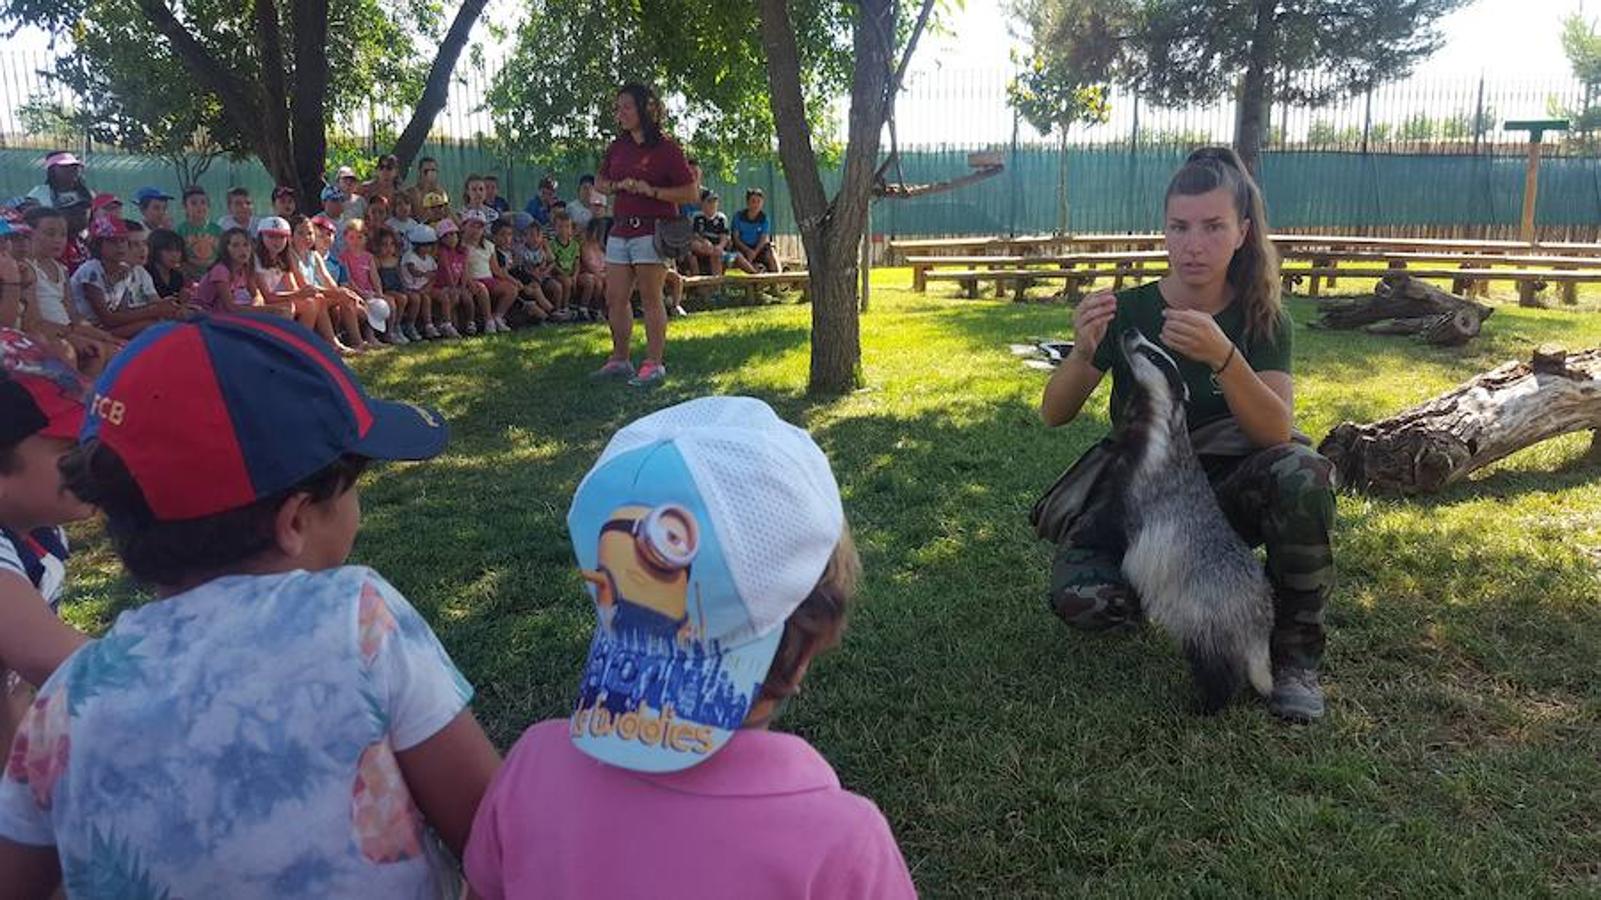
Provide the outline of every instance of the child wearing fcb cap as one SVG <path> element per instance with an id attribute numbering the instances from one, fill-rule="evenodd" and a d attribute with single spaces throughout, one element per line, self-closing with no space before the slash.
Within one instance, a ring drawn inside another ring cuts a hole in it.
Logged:
<path id="1" fill-rule="evenodd" d="M 7 747 L 32 695 L 26 685 L 40 685 L 85 638 L 54 616 L 66 575 L 67 539 L 61 525 L 87 517 L 92 509 L 63 489 L 57 463 L 73 446 L 84 416 L 84 396 L 87 387 L 74 368 L 20 331 L 0 328 L 0 747 Z"/>
<path id="2" fill-rule="evenodd" d="M 436 412 L 370 399 L 332 350 L 299 324 L 268 317 L 220 315 L 155 326 L 131 344 L 96 384 L 79 444 L 62 463 L 68 488 L 105 512 L 108 538 L 132 576 L 153 586 L 158 600 L 120 615 L 104 636 L 83 646 L 43 685 L 17 737 L 0 785 L 0 883 L 24 896 L 47 895 L 62 876 L 69 894 L 251 898 L 440 896 L 455 877 L 432 835 L 459 854 L 482 792 L 499 761 L 467 705 L 473 693 L 424 620 L 395 588 L 370 569 L 344 565 L 361 520 L 354 482 L 370 459 L 425 459 L 442 450 L 448 432 Z"/>
<path id="3" fill-rule="evenodd" d="M 728 897 L 899 898 L 916 896 L 908 870 L 883 816 L 871 801 L 844 790 L 826 760 L 800 738 L 767 730 L 783 701 L 797 693 L 812 658 L 838 641 L 859 567 L 829 462 L 810 437 L 754 398 L 699 399 L 646 416 L 618 432 L 577 490 L 567 519 L 576 554 L 599 620 L 571 719 L 540 722 L 521 737 L 479 808 L 465 860 L 470 885 L 482 897 Z"/>

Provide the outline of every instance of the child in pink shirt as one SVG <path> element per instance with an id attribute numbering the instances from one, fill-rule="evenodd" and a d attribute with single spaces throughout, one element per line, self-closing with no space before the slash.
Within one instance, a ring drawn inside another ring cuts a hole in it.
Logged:
<path id="1" fill-rule="evenodd" d="M 477 811 L 464 860 L 470 884 L 486 900 L 532 897 L 675 897 L 912 898 L 916 891 L 887 821 L 871 801 L 844 790 L 828 762 L 801 738 L 767 730 L 782 701 L 796 694 L 813 656 L 838 642 L 859 567 L 829 462 L 810 437 L 752 398 L 712 396 L 660 411 L 621 429 L 580 485 L 567 518 L 575 550 L 599 620 L 571 719 L 540 722 L 516 744 Z"/>

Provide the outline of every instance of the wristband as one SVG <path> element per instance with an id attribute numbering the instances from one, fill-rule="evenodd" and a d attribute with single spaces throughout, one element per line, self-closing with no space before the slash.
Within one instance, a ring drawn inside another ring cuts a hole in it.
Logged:
<path id="1" fill-rule="evenodd" d="M 1237 352 L 1237 346 L 1231 343 L 1230 353 L 1223 364 L 1216 369 L 1212 370 L 1214 375 L 1219 375 L 1228 368 L 1234 359 Z"/>

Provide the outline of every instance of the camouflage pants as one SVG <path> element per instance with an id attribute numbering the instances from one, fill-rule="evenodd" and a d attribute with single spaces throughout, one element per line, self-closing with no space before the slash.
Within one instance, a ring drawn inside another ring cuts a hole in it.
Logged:
<path id="1" fill-rule="evenodd" d="M 1323 612 L 1335 575 L 1329 534 L 1335 517 L 1333 464 L 1308 447 L 1284 443 L 1238 459 L 1203 458 L 1220 506 L 1230 523 L 1248 544 L 1266 547 L 1267 573 L 1274 588 L 1276 613 L 1272 645 L 1274 661 L 1316 667 L 1324 650 Z M 1091 541 L 1069 539 L 1059 547 L 1052 565 L 1049 600 L 1052 610 L 1072 627 L 1096 631 L 1139 621 L 1138 599 L 1121 574 L 1121 554 Z"/>

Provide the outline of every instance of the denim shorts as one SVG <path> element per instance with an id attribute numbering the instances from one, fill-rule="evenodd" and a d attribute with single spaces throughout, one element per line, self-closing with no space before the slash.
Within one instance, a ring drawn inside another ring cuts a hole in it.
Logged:
<path id="1" fill-rule="evenodd" d="M 654 236 L 648 234 L 630 238 L 615 236 L 608 237 L 605 253 L 605 260 L 608 264 L 625 265 L 648 264 L 663 264 L 654 247 Z"/>

